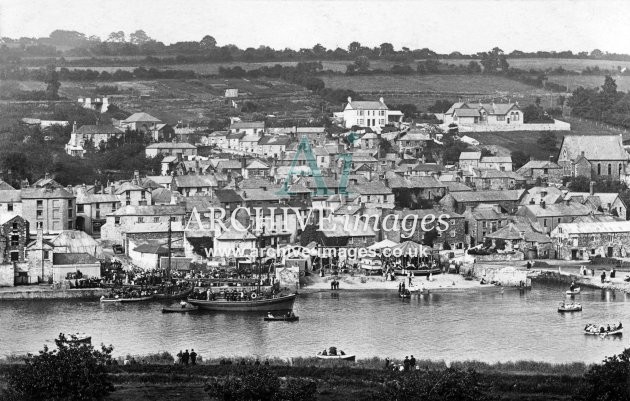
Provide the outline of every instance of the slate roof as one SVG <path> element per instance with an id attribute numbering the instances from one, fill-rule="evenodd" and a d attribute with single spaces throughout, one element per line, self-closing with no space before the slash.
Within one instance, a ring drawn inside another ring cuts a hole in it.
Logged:
<path id="1" fill-rule="evenodd" d="M 86 253 L 53 253 L 53 265 L 65 265 L 88 264 L 92 264 L 99 263 L 98 259 Z"/>
<path id="2" fill-rule="evenodd" d="M 0 180 L 0 191 L 9 190 L 15 190 L 15 188 L 10 185 L 3 180 Z"/>
<path id="3" fill-rule="evenodd" d="M 183 175 L 179 176 L 175 176 L 174 181 L 177 188 L 191 188 L 214 187 L 218 187 L 218 182 L 213 176 L 209 175 Z"/>
<path id="4" fill-rule="evenodd" d="M 392 194 L 391 188 L 387 187 L 383 181 L 378 180 L 374 181 L 362 182 L 359 184 L 353 184 L 348 187 L 348 192 L 353 192 L 358 193 L 362 195 L 385 195 Z"/>
<path id="5" fill-rule="evenodd" d="M 185 208 L 178 205 L 149 205 L 145 206 L 125 205 L 114 212 L 110 215 L 117 216 L 155 216 L 178 215 L 185 215 Z"/>
<path id="6" fill-rule="evenodd" d="M 348 105 L 355 110 L 388 110 L 387 106 L 379 101 L 351 101 Z"/>
<path id="7" fill-rule="evenodd" d="M 49 187 L 39 188 L 35 188 L 29 187 L 21 190 L 21 198 L 24 199 L 71 199 L 75 198 L 74 194 L 64 188 L 53 188 Z"/>
<path id="8" fill-rule="evenodd" d="M 483 163 L 512 163 L 512 159 L 511 156 L 486 156 L 481 158 L 480 162 Z"/>
<path id="9" fill-rule="evenodd" d="M 461 152 L 460 155 L 459 160 L 480 160 L 481 158 L 481 152 Z"/>
<path id="10" fill-rule="evenodd" d="M 461 109 L 456 109 L 453 114 L 453 115 L 457 115 L 459 117 L 479 117 L 480 115 L 479 111 L 477 109 L 473 109 L 459 108 Z"/>
<path id="11" fill-rule="evenodd" d="M 518 201 L 522 196 L 525 190 L 493 190 L 489 191 L 474 191 L 454 192 L 450 194 L 456 202 L 460 203 L 475 202 L 490 202 L 513 201 Z"/>
<path id="12" fill-rule="evenodd" d="M 230 125 L 230 130 L 235 129 L 264 129 L 265 125 L 265 123 L 261 121 L 250 122 L 238 121 L 240 122 L 235 122 Z"/>
<path id="13" fill-rule="evenodd" d="M 117 128 L 112 125 L 84 125 L 77 129 L 77 133 L 87 135 L 103 134 L 112 135 L 123 134 L 123 131 Z"/>
<path id="14" fill-rule="evenodd" d="M 83 194 L 79 193 L 76 197 L 77 204 L 81 204 L 104 203 L 117 203 L 121 200 L 114 194 Z"/>
<path id="15" fill-rule="evenodd" d="M 166 203 L 170 203 L 172 199 L 172 194 L 173 196 L 174 192 L 168 189 L 164 188 L 158 188 L 154 190 L 153 190 L 151 194 L 152 202 L 157 203 L 165 204 Z"/>
<path id="16" fill-rule="evenodd" d="M 527 205 L 523 205 L 516 214 L 523 215 L 526 210 L 538 218 L 543 217 L 550 217 L 573 216 L 587 215 L 592 212 L 592 208 L 577 202 L 570 202 L 568 205 L 565 201 L 560 203 L 546 204 L 544 208 L 541 204 Z"/>
<path id="17" fill-rule="evenodd" d="M 1 190 L 0 193 L 0 203 L 17 203 L 21 201 L 21 191 L 19 190 Z"/>
<path id="18" fill-rule="evenodd" d="M 630 158 L 628 154 L 624 149 L 621 135 L 565 135 L 562 142 L 561 153 L 566 149 L 568 159 L 574 160 L 584 152 L 584 157 L 590 161 L 605 160 L 627 160 Z"/>
<path id="19" fill-rule="evenodd" d="M 451 192 L 472 191 L 472 189 L 464 184 L 460 182 L 454 181 L 445 182 L 445 183 L 450 193 Z"/>
<path id="20" fill-rule="evenodd" d="M 146 149 L 196 149 L 196 146 L 189 143 L 183 142 L 162 142 L 158 143 L 153 143 L 147 146 Z"/>
<path id="21" fill-rule="evenodd" d="M 140 122 L 144 122 L 161 123 L 161 120 L 158 119 L 144 112 L 139 112 L 133 114 L 126 118 L 123 122 L 127 123 Z"/>
<path id="22" fill-rule="evenodd" d="M 127 191 L 142 191 L 146 190 L 145 188 L 128 181 L 123 183 L 122 183 L 115 193 L 119 195 L 123 194 Z"/>
<path id="23" fill-rule="evenodd" d="M 560 228 L 562 231 L 562 235 L 571 234 L 580 234 L 603 233 L 623 233 L 630 232 L 630 221 L 611 221 L 607 222 L 577 223 L 562 223 L 558 225 L 554 231 L 554 236 L 560 234 Z"/>

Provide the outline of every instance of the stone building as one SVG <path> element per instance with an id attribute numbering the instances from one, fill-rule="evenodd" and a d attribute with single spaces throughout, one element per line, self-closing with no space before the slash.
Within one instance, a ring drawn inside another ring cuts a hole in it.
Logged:
<path id="1" fill-rule="evenodd" d="M 25 219 L 17 215 L 11 216 L 3 216 L 0 220 L 0 263 L 10 263 L 14 262 L 23 263 L 25 260 L 25 251 L 29 238 L 29 223 Z"/>
<path id="2" fill-rule="evenodd" d="M 599 256 L 604 257 L 627 257 L 630 252 L 630 221 L 607 221 L 603 222 L 577 223 L 563 223 L 558 225 L 551 233 L 551 237 L 554 242 L 559 259 L 572 260 L 587 260 L 591 257 Z"/>
<path id="3" fill-rule="evenodd" d="M 566 135 L 563 139 L 558 159 L 558 165 L 562 167 L 564 176 L 574 177 L 579 176 L 584 176 L 593 179 L 603 178 L 617 181 L 625 179 L 630 156 L 625 150 L 623 144 L 621 135 Z"/>

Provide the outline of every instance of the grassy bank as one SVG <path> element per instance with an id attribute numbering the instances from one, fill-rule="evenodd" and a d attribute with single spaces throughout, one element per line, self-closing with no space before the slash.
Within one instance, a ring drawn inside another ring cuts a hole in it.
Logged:
<path id="1" fill-rule="evenodd" d="M 108 371 L 117 390 L 106 399 L 111 400 L 168 400 L 179 398 L 190 400 L 209 400 L 204 391 L 205 384 L 214 379 L 221 379 L 253 368 L 253 359 L 246 360 L 247 366 L 236 364 L 242 360 L 232 360 L 232 365 L 220 364 L 224 358 L 203 360 L 198 366 L 183 366 L 174 364 L 173 356 L 166 353 L 145 356 L 128 356 L 117 359 L 118 365 L 109 366 Z M 461 361 L 449 366 L 461 369 L 474 369 L 478 372 L 480 383 L 485 392 L 500 400 L 568 400 L 589 367 L 582 363 L 554 364 L 530 361 L 522 361 L 491 364 L 475 361 Z M 325 361 L 314 358 L 291 358 L 287 360 L 277 359 L 269 360 L 269 368 L 282 379 L 299 378 L 317 382 L 317 400 L 342 400 L 347 401 L 371 399 L 381 391 L 385 382 L 400 379 L 409 373 L 384 369 L 385 361 L 379 358 L 362 359 L 354 363 L 335 361 Z M 421 375 L 448 367 L 444 361 L 419 360 L 417 364 Z M 4 376 L 20 360 L 18 356 L 3 359 L 0 365 L 0 387 L 4 387 Z M 122 360 L 135 359 L 135 364 L 124 366 Z"/>

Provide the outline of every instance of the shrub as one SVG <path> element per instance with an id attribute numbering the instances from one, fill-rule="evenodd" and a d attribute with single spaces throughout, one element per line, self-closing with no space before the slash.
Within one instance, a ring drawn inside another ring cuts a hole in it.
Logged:
<path id="1" fill-rule="evenodd" d="M 573 398 L 575 400 L 595 400 L 602 401 L 625 400 L 630 399 L 630 349 L 625 349 L 621 354 L 606 358 L 601 365 L 595 365 L 585 374 L 583 384 L 576 393 Z"/>
<path id="2" fill-rule="evenodd" d="M 92 345 L 84 344 L 68 344 L 59 342 L 58 349 L 50 351 L 47 346 L 37 355 L 28 354 L 24 365 L 17 365 L 9 372 L 7 380 L 7 393 L 3 399 L 18 400 L 96 400 L 102 399 L 115 390 L 107 375 L 105 365 L 111 361 L 111 354 L 113 347 L 102 346 L 101 350 L 95 350 Z"/>

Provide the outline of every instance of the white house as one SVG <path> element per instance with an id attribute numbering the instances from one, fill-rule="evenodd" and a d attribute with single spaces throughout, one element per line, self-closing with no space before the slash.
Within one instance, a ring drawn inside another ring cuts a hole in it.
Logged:
<path id="1" fill-rule="evenodd" d="M 354 126 L 369 127 L 375 131 L 380 132 L 381 128 L 390 123 L 401 123 L 403 114 L 399 111 L 395 110 L 389 110 L 382 97 L 377 101 L 352 101 L 352 97 L 348 97 L 348 101 L 342 113 L 342 116 L 345 128 L 350 128 Z"/>

